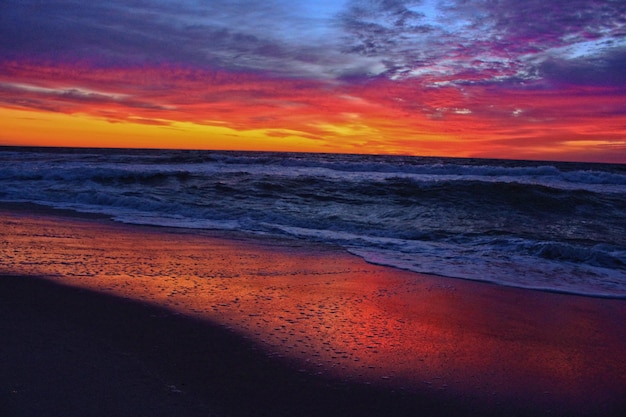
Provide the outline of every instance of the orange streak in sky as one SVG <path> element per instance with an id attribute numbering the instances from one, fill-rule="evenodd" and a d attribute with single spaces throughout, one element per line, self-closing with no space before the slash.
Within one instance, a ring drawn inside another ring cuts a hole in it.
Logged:
<path id="1" fill-rule="evenodd" d="M 626 115 L 621 114 L 626 92 L 615 92 L 605 87 L 563 87 L 559 89 L 501 88 L 477 85 L 458 86 L 430 83 L 426 79 L 380 80 L 358 83 L 273 78 L 255 74 L 197 70 L 174 67 L 116 68 L 91 68 L 86 65 L 48 67 L 21 63 L 5 63 L 0 69 L 0 111 L 3 128 L 0 134 L 0 143 L 66 146 L 109 146 L 377 153 L 455 156 L 477 156 L 581 159 L 592 154 L 595 160 L 617 158 L 616 151 L 626 150 Z"/>

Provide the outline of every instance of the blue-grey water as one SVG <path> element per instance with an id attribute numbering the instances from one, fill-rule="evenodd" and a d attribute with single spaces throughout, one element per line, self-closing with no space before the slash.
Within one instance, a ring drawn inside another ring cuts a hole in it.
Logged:
<path id="1" fill-rule="evenodd" d="M 105 214 L 120 222 L 200 229 L 235 230 L 255 234 L 320 241 L 338 245 L 372 263 L 443 276 L 493 282 L 511 286 L 590 295 L 626 298 L 626 165 L 441 158 L 323 154 L 149 150 L 82 150 L 27 148 L 0 148 L 0 201 L 34 203 L 57 208 Z"/>

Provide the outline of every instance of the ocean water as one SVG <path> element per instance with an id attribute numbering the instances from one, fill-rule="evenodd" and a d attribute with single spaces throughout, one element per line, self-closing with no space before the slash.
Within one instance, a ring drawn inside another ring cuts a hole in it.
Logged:
<path id="1" fill-rule="evenodd" d="M 0 148 L 0 201 L 34 203 L 57 208 L 108 215 L 119 222 L 199 229 L 235 230 L 253 234 L 318 241 L 338 245 L 372 263 L 448 277 L 491 282 L 509 286 L 596 296 L 626 298 L 626 165 L 516 161 L 499 160 L 322 154 L 149 150 L 81 150 L 29 148 Z"/>

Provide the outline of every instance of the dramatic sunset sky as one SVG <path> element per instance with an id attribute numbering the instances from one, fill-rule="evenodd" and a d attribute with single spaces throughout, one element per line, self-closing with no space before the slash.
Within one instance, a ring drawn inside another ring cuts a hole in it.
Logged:
<path id="1" fill-rule="evenodd" d="M 235 0 L 0 0 L 0 145 L 230 149 L 456 156 L 626 162 L 626 0 L 302 0 L 247 1 Z"/>

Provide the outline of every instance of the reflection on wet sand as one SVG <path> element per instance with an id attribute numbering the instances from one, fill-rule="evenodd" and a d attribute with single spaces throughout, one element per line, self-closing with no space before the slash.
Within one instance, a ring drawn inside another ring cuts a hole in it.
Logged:
<path id="1" fill-rule="evenodd" d="M 303 372 L 408 390 L 418 389 L 497 401 L 519 400 L 550 404 L 575 404 L 593 409 L 596 405 L 620 401 L 626 393 L 626 366 L 622 360 L 626 345 L 626 303 L 622 300 L 606 300 L 528 291 L 412 273 L 370 265 L 337 249 L 290 241 L 252 240 L 236 235 L 225 237 L 165 229 L 117 225 L 108 222 L 0 212 L 2 274 L 43 275 L 72 286 L 93 289 L 165 307 L 177 313 L 200 317 L 221 324 L 253 341 L 269 355 L 283 357 Z"/>

